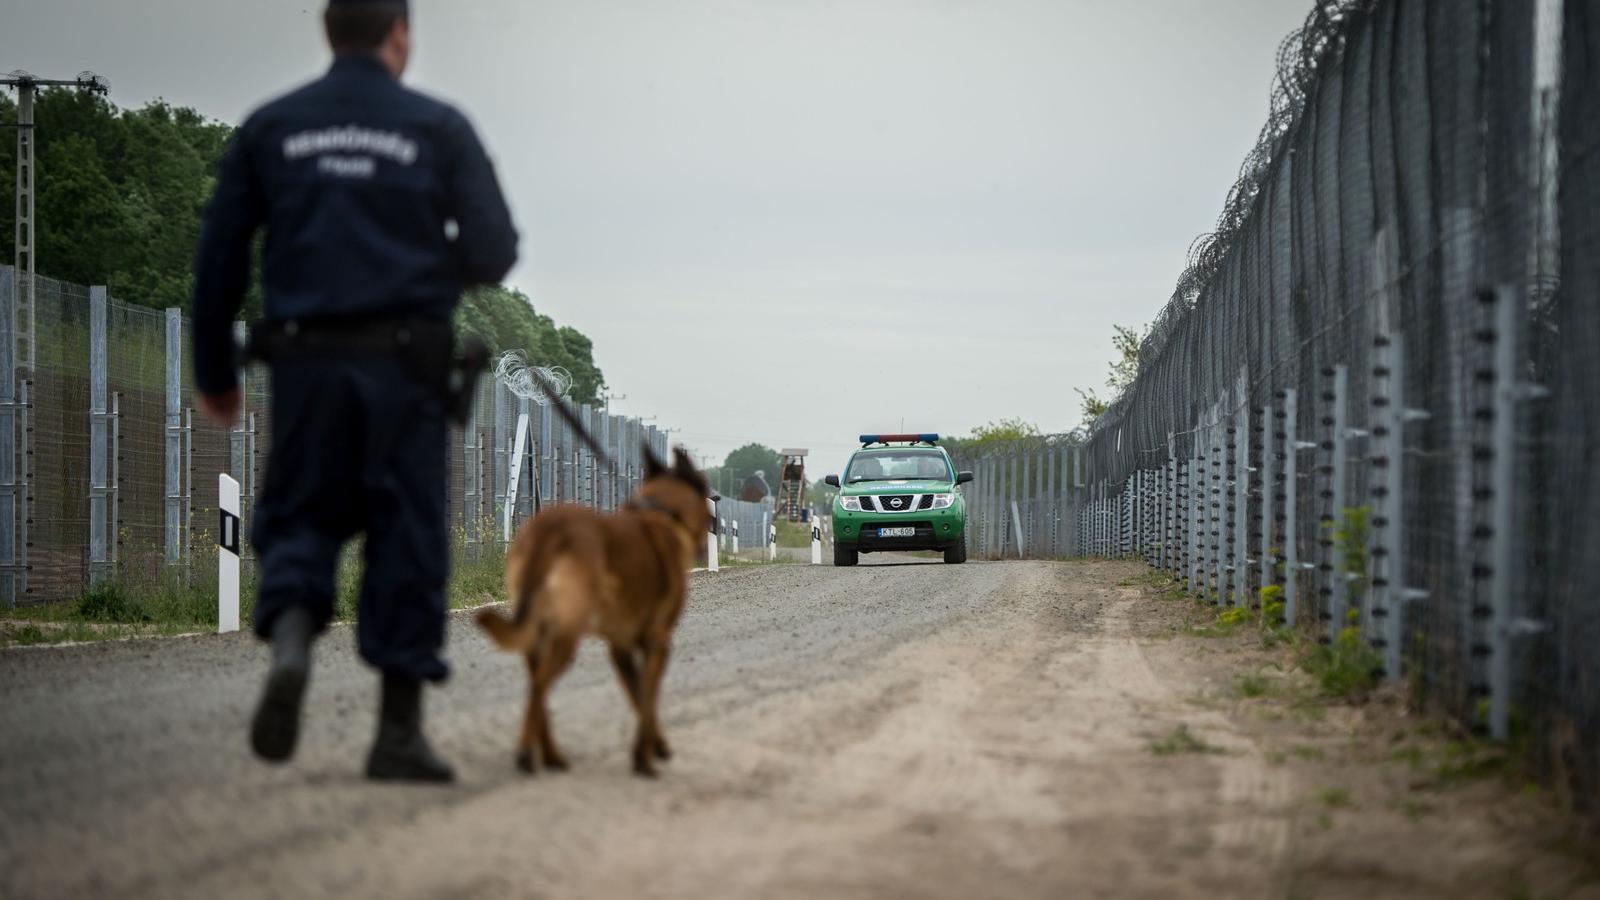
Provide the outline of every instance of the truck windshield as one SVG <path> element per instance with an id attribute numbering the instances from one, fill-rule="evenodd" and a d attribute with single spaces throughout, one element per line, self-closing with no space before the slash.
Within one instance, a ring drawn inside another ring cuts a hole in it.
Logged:
<path id="1" fill-rule="evenodd" d="M 893 480 L 920 479 L 952 480 L 950 468 L 943 454 L 936 450 L 899 449 L 893 450 L 858 452 L 852 459 L 846 473 L 846 483 Z"/>

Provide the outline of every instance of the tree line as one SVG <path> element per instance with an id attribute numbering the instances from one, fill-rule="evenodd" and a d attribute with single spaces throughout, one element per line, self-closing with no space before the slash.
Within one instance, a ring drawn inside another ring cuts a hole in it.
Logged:
<path id="1" fill-rule="evenodd" d="M 193 262 L 202 216 L 234 126 L 208 119 L 192 109 L 155 100 L 138 109 L 120 109 L 104 97 L 67 89 L 42 90 L 35 103 L 36 268 L 41 275 L 79 284 L 106 284 L 111 295 L 125 302 L 156 308 L 188 307 L 193 285 Z M 557 325 L 518 290 L 497 285 L 469 290 L 458 309 L 457 327 L 480 335 L 495 352 L 521 348 L 535 364 L 564 366 L 574 376 L 572 395 L 577 402 L 597 402 L 606 384 L 594 360 L 592 340 L 576 329 Z M 0 175 L 12 188 L 13 201 L 0 205 L 0 235 L 14 237 L 16 145 L 11 128 L 0 130 Z M 16 123 L 16 102 L 0 92 L 0 123 Z M 253 283 L 244 308 L 247 318 L 260 315 L 260 284 Z"/>

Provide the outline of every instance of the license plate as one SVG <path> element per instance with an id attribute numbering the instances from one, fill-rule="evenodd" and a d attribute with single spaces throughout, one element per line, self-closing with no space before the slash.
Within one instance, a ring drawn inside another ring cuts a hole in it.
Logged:
<path id="1" fill-rule="evenodd" d="M 896 537 L 914 537 L 916 532 L 914 527 L 884 527 L 878 529 L 878 535 L 881 538 Z"/>

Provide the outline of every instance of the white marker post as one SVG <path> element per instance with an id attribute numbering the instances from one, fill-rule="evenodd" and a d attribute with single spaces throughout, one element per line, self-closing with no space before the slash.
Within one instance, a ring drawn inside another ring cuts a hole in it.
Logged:
<path id="1" fill-rule="evenodd" d="M 812 515 L 812 524 L 811 564 L 816 565 L 822 565 L 822 543 L 820 519 L 816 515 Z"/>
<path id="2" fill-rule="evenodd" d="M 710 572 L 719 572 L 719 553 L 717 527 L 717 519 L 715 515 L 716 507 L 715 501 L 708 499 L 708 509 L 710 513 L 709 522 L 709 529 L 707 535 L 707 567 Z"/>
<path id="3" fill-rule="evenodd" d="M 775 523 L 769 523 L 768 530 L 768 557 L 769 561 L 775 561 L 777 558 L 777 546 L 776 542 L 777 534 Z"/>
<path id="4" fill-rule="evenodd" d="M 239 631 L 240 589 L 240 488 L 236 480 L 224 473 L 218 477 L 218 505 L 220 512 L 220 524 L 218 540 L 218 634 Z"/>
<path id="5" fill-rule="evenodd" d="M 739 520 L 735 517 L 731 523 L 731 552 L 735 557 L 739 552 Z"/>
<path id="6" fill-rule="evenodd" d="M 530 433 L 529 415 L 523 412 L 519 416 L 516 426 L 512 457 L 509 463 L 508 483 L 503 512 L 503 540 L 508 546 L 513 539 L 514 512 L 516 508 L 524 457 L 527 452 L 528 437 Z M 537 487 L 537 477 L 534 485 Z"/>
<path id="7" fill-rule="evenodd" d="M 1016 539 L 1017 555 L 1019 559 L 1024 558 L 1025 537 L 1020 518 L 1020 513 L 1017 501 L 1013 500 L 1011 503 L 1012 521 L 1016 535 Z"/>

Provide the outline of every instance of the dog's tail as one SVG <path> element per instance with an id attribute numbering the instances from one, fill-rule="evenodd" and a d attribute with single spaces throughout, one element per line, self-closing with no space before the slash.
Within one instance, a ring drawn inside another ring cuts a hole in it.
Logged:
<path id="1" fill-rule="evenodd" d="M 475 617 L 478 624 L 501 649 L 523 653 L 534 652 L 552 625 L 563 631 L 580 625 L 582 596 L 588 588 L 583 582 L 585 566 L 568 553 L 564 553 L 544 568 L 543 578 L 537 579 L 526 573 L 514 582 L 513 613 L 509 619 L 496 609 L 488 608 L 480 610 Z"/>

